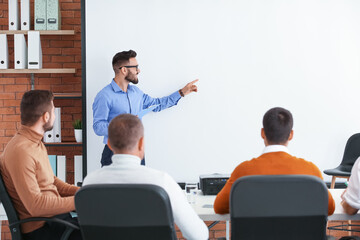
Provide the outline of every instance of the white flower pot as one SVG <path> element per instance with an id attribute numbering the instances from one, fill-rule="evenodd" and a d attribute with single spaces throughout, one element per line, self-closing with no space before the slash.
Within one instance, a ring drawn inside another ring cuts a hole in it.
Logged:
<path id="1" fill-rule="evenodd" d="M 74 129 L 74 133 L 76 141 L 77 142 L 82 142 L 82 129 Z"/>

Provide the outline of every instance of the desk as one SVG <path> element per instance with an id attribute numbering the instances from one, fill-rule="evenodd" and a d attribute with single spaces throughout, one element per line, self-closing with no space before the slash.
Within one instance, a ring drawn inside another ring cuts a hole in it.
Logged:
<path id="1" fill-rule="evenodd" d="M 204 196 L 200 191 L 195 198 L 195 204 L 191 204 L 193 208 L 202 220 L 207 221 L 226 221 L 226 236 L 229 240 L 229 228 L 230 214 L 225 214 L 223 215 L 215 213 L 213 208 L 214 201 L 217 196 L 209 195 Z M 360 210 L 358 214 L 352 216 L 345 213 L 341 205 L 341 195 L 345 189 L 329 189 L 334 199 L 335 203 L 335 209 L 334 214 L 328 217 L 328 221 L 337 221 L 360 220 Z M 211 206 L 213 207 L 204 207 L 205 206 Z"/>

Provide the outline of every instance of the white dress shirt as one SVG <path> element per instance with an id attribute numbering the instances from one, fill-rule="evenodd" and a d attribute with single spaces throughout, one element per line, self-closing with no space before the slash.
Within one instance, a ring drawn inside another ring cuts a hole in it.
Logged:
<path id="1" fill-rule="evenodd" d="M 208 229 L 204 222 L 200 219 L 193 209 L 188 203 L 185 195 L 180 187 L 171 176 L 166 173 L 140 165 L 141 159 L 136 156 L 123 154 L 116 154 L 112 156 L 112 164 L 97 170 L 87 175 L 83 182 L 83 185 L 95 184 L 118 183 L 149 184 L 153 184 L 162 187 L 167 192 L 170 199 L 174 220 L 176 224 L 180 229 L 184 237 L 187 239 L 199 240 L 208 239 L 209 235 Z"/>
<path id="2" fill-rule="evenodd" d="M 351 174 L 346 192 L 345 193 L 342 197 L 350 206 L 356 209 L 360 209 L 360 157 L 359 157 L 354 164 L 352 169 Z"/>
<path id="3" fill-rule="evenodd" d="M 288 148 L 286 146 L 282 145 L 269 145 L 265 147 L 262 154 L 273 152 L 281 152 L 279 151 L 289 153 Z"/>

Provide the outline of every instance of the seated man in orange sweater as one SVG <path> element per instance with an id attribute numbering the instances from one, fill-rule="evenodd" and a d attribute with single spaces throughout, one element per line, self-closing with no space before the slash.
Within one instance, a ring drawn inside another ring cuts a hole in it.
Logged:
<path id="1" fill-rule="evenodd" d="M 319 169 L 314 164 L 303 159 L 292 156 L 288 152 L 287 146 L 289 142 L 293 137 L 293 120 L 292 115 L 288 110 L 281 108 L 272 108 L 263 116 L 263 127 L 261 130 L 261 136 L 264 140 L 265 148 L 262 155 L 249 161 L 246 161 L 238 165 L 232 173 L 226 184 L 216 197 L 214 205 L 215 212 L 221 214 L 229 213 L 229 198 L 232 185 L 238 178 L 250 175 L 281 175 L 292 174 L 313 175 L 322 179 L 322 175 Z M 335 203 L 329 191 L 328 215 L 333 214 L 335 207 Z"/>
<path id="2" fill-rule="evenodd" d="M 77 219 L 71 218 L 69 212 L 75 210 L 74 195 L 79 188 L 75 186 L 63 182 L 54 175 L 49 161 L 46 148 L 41 140 L 45 132 L 53 128 L 55 117 L 53 99 L 53 95 L 50 91 L 42 90 L 35 90 L 24 93 L 20 106 L 21 116 L 21 125 L 19 130 L 9 142 L 0 157 L 0 168 L 4 183 L 20 219 L 32 217 L 51 217 L 55 216 L 71 223 L 77 224 Z M 55 240 L 59 239 L 65 230 L 65 226 L 55 222 L 45 223 L 42 220 L 37 222 L 28 222 L 21 225 L 21 230 L 24 236 L 25 240 Z M 81 239 L 80 230 L 72 231 L 69 240 Z"/>

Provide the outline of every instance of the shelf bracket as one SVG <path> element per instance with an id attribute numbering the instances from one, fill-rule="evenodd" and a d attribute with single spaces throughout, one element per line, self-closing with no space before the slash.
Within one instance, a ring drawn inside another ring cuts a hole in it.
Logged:
<path id="1" fill-rule="evenodd" d="M 31 90 L 34 90 L 34 81 L 35 83 L 34 77 L 34 73 L 32 73 L 30 74 L 31 78 L 30 82 L 31 88 Z"/>

